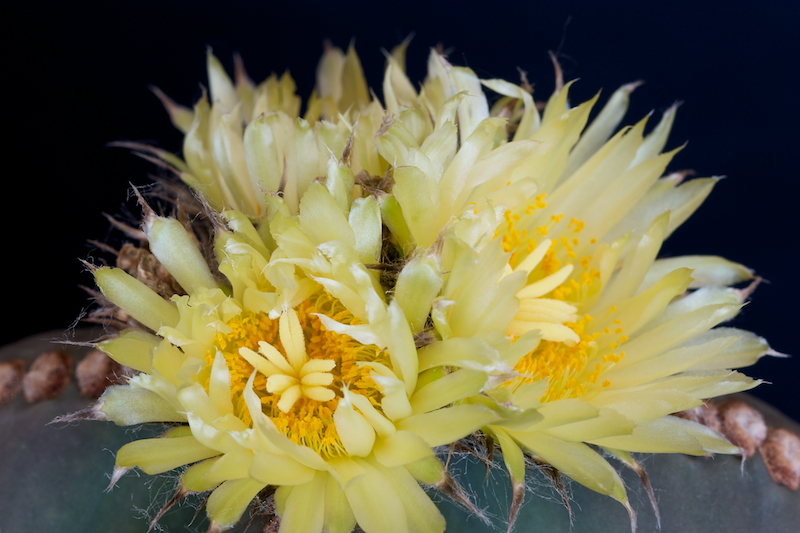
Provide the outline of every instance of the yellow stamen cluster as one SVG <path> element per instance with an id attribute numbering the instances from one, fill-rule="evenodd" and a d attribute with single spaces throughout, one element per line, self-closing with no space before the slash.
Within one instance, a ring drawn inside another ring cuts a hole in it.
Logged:
<path id="1" fill-rule="evenodd" d="M 333 414 L 343 393 L 342 387 L 347 386 L 350 392 L 366 396 L 379 411 L 382 394 L 370 376 L 371 367 L 357 362 L 379 362 L 391 368 L 390 356 L 373 345 L 364 345 L 345 335 L 327 330 L 315 314 L 323 314 L 341 323 L 355 325 L 359 322 L 341 303 L 322 290 L 296 307 L 295 311 L 303 333 L 307 360 L 297 372 L 298 384 L 306 376 L 315 375 L 315 383 L 309 383 L 311 389 L 323 389 L 330 392 L 331 399 L 319 391 L 308 394 L 299 394 L 289 402 L 285 400 L 281 403 L 282 396 L 295 384 L 282 377 L 276 379 L 257 372 L 254 382 L 254 390 L 261 400 L 263 412 L 273 420 L 279 430 L 294 442 L 310 447 L 326 458 L 346 455 L 333 420 Z M 244 402 L 243 391 L 255 368 L 239 353 L 242 348 L 256 352 L 266 349 L 258 343 L 267 343 L 289 362 L 286 350 L 281 342 L 279 319 L 272 320 L 264 313 L 253 313 L 245 311 L 227 324 L 231 329 L 230 333 L 217 335 L 214 348 L 207 353 L 205 360 L 208 366 L 200 375 L 200 381 L 206 386 L 217 348 L 224 355 L 231 375 L 231 394 L 235 415 L 249 426 L 253 420 Z M 291 373 L 285 373 L 274 375 L 289 378 Z"/>
<path id="2" fill-rule="evenodd" d="M 593 319 L 590 315 L 585 315 L 575 323 L 564 324 L 577 333 L 581 341 L 572 345 L 560 342 L 542 341 L 534 351 L 521 358 L 515 367 L 516 371 L 525 376 L 518 384 L 550 379 L 549 385 L 540 401 L 545 402 L 566 398 L 580 398 L 589 392 L 589 385 L 597 383 L 602 372 L 624 357 L 624 353 L 607 353 L 601 356 L 598 346 L 604 343 L 602 337 L 621 333 L 623 329 L 618 327 L 613 331 L 609 328 L 589 333 L 585 331 Z M 627 337 L 623 336 L 608 345 L 608 349 L 613 349 L 623 342 L 627 341 Z M 611 385 L 607 379 L 600 385 L 604 388 Z"/>
<path id="3" fill-rule="evenodd" d="M 528 282 L 532 283 L 556 273 L 568 263 L 575 267 L 569 278 L 544 297 L 571 303 L 579 308 L 589 295 L 599 290 L 600 272 L 592 266 L 592 255 L 578 256 L 576 251 L 581 243 L 585 222 L 572 217 L 564 228 L 558 226 L 565 222 L 565 214 L 553 214 L 546 225 L 536 227 L 534 232 L 523 227 L 536 225 L 530 218 L 537 209 L 546 208 L 545 195 L 540 195 L 521 208 L 505 211 L 504 222 L 497 230 L 495 238 L 501 238 L 504 251 L 512 253 L 508 264 L 515 268 L 537 247 L 537 241 L 529 235 L 536 234 L 546 237 L 553 234 L 561 236 L 552 239 L 550 247 L 528 277 Z M 615 321 L 615 326 L 591 333 L 587 332 L 592 316 L 585 315 L 580 320 L 562 324 L 574 331 L 580 340 L 576 343 L 570 342 L 541 341 L 538 348 L 521 359 L 514 369 L 526 377 L 507 383 L 510 385 L 549 379 L 549 387 L 542 398 L 542 402 L 565 398 L 576 398 L 586 395 L 590 385 L 597 384 L 603 370 L 620 360 L 625 355 L 609 352 L 628 339 L 622 333 L 619 320 Z M 619 336 L 616 341 L 608 343 L 607 348 L 600 337 L 613 335 Z M 600 384 L 604 387 L 611 386 L 607 379 Z M 593 246 L 597 241 L 592 237 L 588 242 Z"/>
<path id="4" fill-rule="evenodd" d="M 578 257 L 575 250 L 581 243 L 579 235 L 584 230 L 584 222 L 573 217 L 566 226 L 573 237 L 562 235 L 560 239 L 554 239 L 549 249 L 531 275 L 531 281 L 544 278 L 556 272 L 566 263 L 571 263 L 582 268 L 574 270 L 575 274 L 566 282 L 554 290 L 549 297 L 561 300 L 575 302 L 585 298 L 595 281 L 600 279 L 600 272 L 591 266 L 592 255 Z M 525 217 L 533 214 L 536 209 L 542 209 L 548 205 L 544 202 L 545 195 L 539 195 L 533 200 L 529 200 L 523 209 L 517 211 L 507 210 L 504 214 L 505 221 L 497 230 L 495 238 L 501 238 L 504 251 L 512 253 L 509 263 L 514 268 L 537 247 L 537 242 L 527 229 L 517 229 L 518 224 L 525 221 Z M 545 238 L 562 222 L 565 216 L 560 214 L 550 216 L 550 224 L 536 227 L 536 232 Z M 596 244 L 596 239 L 592 238 L 589 243 Z"/>

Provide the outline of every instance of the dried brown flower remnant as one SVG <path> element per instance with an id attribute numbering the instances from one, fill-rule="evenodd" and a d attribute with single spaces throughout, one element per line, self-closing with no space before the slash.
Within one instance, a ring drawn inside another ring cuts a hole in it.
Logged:
<path id="1" fill-rule="evenodd" d="M 63 352 L 54 351 L 41 354 L 34 362 L 23 380 L 23 391 L 27 402 L 34 403 L 51 399 L 57 396 L 71 380 L 73 365 L 71 357 Z"/>
<path id="2" fill-rule="evenodd" d="M 0 407 L 11 401 L 22 389 L 22 384 L 25 372 L 25 362 L 20 359 L 11 359 L 11 360 L 0 362 Z"/>
<path id="3" fill-rule="evenodd" d="M 121 249 L 117 261 L 117 266 L 124 269 L 160 295 L 168 298 L 176 294 L 183 294 L 184 292 L 174 278 L 149 251 L 143 248 L 138 248 L 127 242 Z"/>
<path id="4" fill-rule="evenodd" d="M 770 428 L 764 442 L 759 448 L 770 475 L 774 482 L 782 484 L 794 490 L 800 489 L 800 437 L 785 429 L 778 429 Z"/>
<path id="5" fill-rule="evenodd" d="M 118 363 L 114 361 L 105 354 L 97 350 L 92 350 L 87 355 L 77 366 L 76 371 L 76 378 L 82 395 L 91 398 L 99 398 L 108 386 L 118 382 L 118 376 L 123 375 L 123 367 Z"/>
<path id="6" fill-rule="evenodd" d="M 739 400 L 730 400 L 720 404 L 717 408 L 719 418 L 723 434 L 734 444 L 743 449 L 746 458 L 751 458 L 767 436 L 767 427 L 761 414 L 754 408 Z"/>

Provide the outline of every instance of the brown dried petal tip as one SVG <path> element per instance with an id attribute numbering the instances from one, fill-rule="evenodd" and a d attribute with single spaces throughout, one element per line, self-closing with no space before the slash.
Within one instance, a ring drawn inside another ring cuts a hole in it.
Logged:
<path id="1" fill-rule="evenodd" d="M 739 400 L 729 400 L 719 405 L 717 409 L 721 427 L 721 432 L 735 445 L 743 449 L 746 458 L 752 457 L 767 435 L 767 427 L 761 414 L 754 408 Z"/>
<path id="2" fill-rule="evenodd" d="M 102 352 L 97 350 L 92 350 L 87 355 L 77 366 L 76 371 L 76 376 L 81 393 L 84 396 L 92 398 L 99 398 L 108 386 L 118 381 L 117 377 L 122 374 L 122 367 Z"/>
<path id="3" fill-rule="evenodd" d="M 774 482 L 782 484 L 793 490 L 800 488 L 800 437 L 785 429 L 778 429 L 770 428 L 764 443 L 759 448 L 770 475 Z"/>
<path id="4" fill-rule="evenodd" d="M 22 389 L 22 385 L 25 372 L 25 362 L 21 359 L 12 359 L 6 361 L 0 362 L 0 407 L 11 401 Z"/>
<path id="5" fill-rule="evenodd" d="M 71 380 L 73 365 L 70 356 L 62 352 L 53 351 L 41 354 L 34 362 L 23 380 L 23 391 L 27 402 L 34 403 L 51 399 L 57 396 Z"/>

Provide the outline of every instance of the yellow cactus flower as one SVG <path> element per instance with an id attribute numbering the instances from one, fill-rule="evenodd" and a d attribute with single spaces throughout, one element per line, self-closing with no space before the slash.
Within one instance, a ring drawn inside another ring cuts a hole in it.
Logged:
<path id="1" fill-rule="evenodd" d="M 219 287 L 187 230 L 175 220 L 159 217 L 147 209 L 143 227 L 155 257 L 168 268 L 188 294 L 166 300 L 120 269 L 104 267 L 94 271 L 96 281 L 104 296 L 158 335 L 131 329 L 97 347 L 139 372 L 127 385 L 110 387 L 94 409 L 99 417 L 127 425 L 148 422 L 183 422 L 161 438 L 137 440 L 121 448 L 117 455 L 114 480 L 135 466 L 152 475 L 191 463 L 181 476 L 179 494 L 212 490 L 207 507 L 214 531 L 235 524 L 256 494 L 271 485 L 282 521 L 281 531 L 351 531 L 357 522 L 366 531 L 444 531 L 443 518 L 415 479 L 434 485 L 445 482 L 445 471 L 431 448 L 456 441 L 499 417 L 493 409 L 477 405 L 448 405 L 447 401 L 417 406 L 417 355 L 411 330 L 397 302 L 386 303 L 354 249 L 332 240 L 339 250 L 326 264 L 334 276 L 312 278 L 295 271 L 292 261 L 304 262 L 279 248 L 271 253 L 259 239 L 256 230 L 241 213 L 225 211 L 228 228 L 218 228 L 219 270 L 225 274 L 230 290 Z M 323 214 L 334 198 L 319 183 L 302 198 L 299 227 L 303 227 L 305 210 Z M 382 493 L 380 503 L 371 497 Z"/>
<path id="2" fill-rule="evenodd" d="M 206 507 L 215 531 L 235 524 L 256 495 L 273 494 L 282 532 L 349 532 L 357 525 L 366 532 L 444 532 L 444 520 L 419 483 L 457 492 L 435 450 L 480 431 L 498 443 L 514 485 L 509 530 L 523 497 L 526 452 L 595 491 L 612 496 L 630 510 L 624 485 L 604 454 L 642 471 L 629 452 L 734 453 L 738 450 L 713 430 L 670 415 L 722 394 L 745 390 L 759 383 L 729 369 L 749 365 L 770 351 L 766 341 L 746 331 L 717 326 L 735 316 L 752 290 L 729 287 L 755 277 L 741 265 L 711 255 L 657 259 L 661 244 L 703 201 L 718 180 L 664 173 L 675 151 L 663 152 L 677 107 L 670 107 L 649 134 L 644 135 L 646 120 L 617 131 L 636 83 L 621 87 L 587 128 L 588 116 L 598 97 L 572 108 L 567 101 L 570 84 L 558 87 L 540 114 L 527 85 L 478 78 L 472 70 L 453 66 L 434 50 L 429 56 L 428 75 L 418 92 L 404 73 L 405 42 L 388 55 L 381 102 L 368 90 L 356 52 L 327 47 L 317 70 L 317 87 L 302 118 L 292 78 L 274 76 L 256 87 L 238 61 L 234 83 L 209 51 L 209 92 L 189 111 L 157 91 L 175 125 L 185 133 L 182 158 L 140 145 L 165 161 L 214 211 L 214 258 L 208 259 L 199 249 L 189 227 L 145 209 L 144 231 L 152 253 L 185 291 L 167 300 L 118 268 L 93 269 L 103 296 L 142 324 L 98 345 L 114 359 L 141 372 L 123 386 L 111 386 L 93 409 L 93 416 L 126 425 L 153 422 L 179 423 L 162 438 L 135 441 L 118 451 L 114 480 L 135 466 L 152 475 L 184 466 L 178 494 L 212 491 Z M 501 95 L 491 106 L 483 88 Z"/>

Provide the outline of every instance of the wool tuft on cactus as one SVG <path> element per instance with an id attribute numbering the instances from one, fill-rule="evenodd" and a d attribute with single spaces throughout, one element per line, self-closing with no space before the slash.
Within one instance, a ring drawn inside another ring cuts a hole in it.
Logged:
<path id="1" fill-rule="evenodd" d="M 687 179 L 687 173 L 667 171 L 671 158 L 684 147 L 665 148 L 678 106 L 672 105 L 645 134 L 649 116 L 620 129 L 635 83 L 620 86 L 590 123 L 599 96 L 573 106 L 556 61 L 556 90 L 543 102 L 535 100 L 528 80 L 484 79 L 432 49 L 425 79 L 417 88 L 405 73 L 405 41 L 387 54 L 381 99 L 368 87 L 356 52 L 327 45 L 316 71 L 316 88 L 304 106 L 288 73 L 255 85 L 237 57 L 233 80 L 209 49 L 207 90 L 191 110 L 155 89 L 175 126 L 184 134 L 182 157 L 141 143 L 123 143 L 162 166 L 189 187 L 191 195 L 173 183 L 166 190 L 171 213 L 158 212 L 153 199 L 139 196 L 148 269 L 89 265 L 101 294 L 95 317 L 121 329 L 95 346 L 134 372 L 124 384 L 110 386 L 93 406 L 60 420 L 95 419 L 130 426 L 163 424 L 163 435 L 131 441 L 117 451 L 110 489 L 132 468 L 153 476 L 179 469 L 178 489 L 150 527 L 172 506 L 191 494 L 203 494 L 211 533 L 243 523 L 254 500 L 269 511 L 281 533 L 441 533 L 449 526 L 437 503 L 445 496 L 480 521 L 493 523 L 481 498 L 450 472 L 450 455 L 468 453 L 506 471 L 509 492 L 503 528 L 512 531 L 523 507 L 531 469 L 544 470 L 566 501 L 562 475 L 624 506 L 633 531 L 638 522 L 619 468 L 635 471 L 659 512 L 639 453 L 705 455 L 742 453 L 721 432 L 680 414 L 716 397 L 748 390 L 761 383 L 734 370 L 776 353 L 756 334 L 723 325 L 738 314 L 761 280 L 745 266 L 711 254 L 658 258 L 662 243 L 700 206 L 719 180 L 715 177 Z"/>

